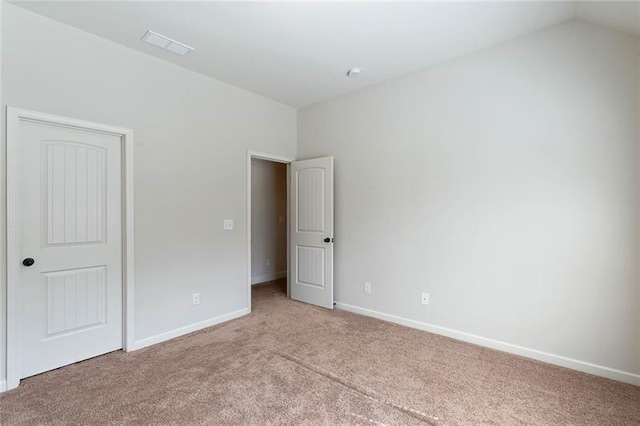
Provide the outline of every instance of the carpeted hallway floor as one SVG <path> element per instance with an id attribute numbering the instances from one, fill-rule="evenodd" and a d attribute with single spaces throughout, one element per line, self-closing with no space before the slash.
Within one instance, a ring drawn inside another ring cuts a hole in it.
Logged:
<path id="1" fill-rule="evenodd" d="M 359 424 L 411 425 L 510 424 L 640 425 L 640 388 L 591 376 L 341 311 L 329 311 L 286 299 L 281 281 L 254 288 L 253 313 L 246 317 L 129 354 L 116 352 L 23 380 L 18 389 L 0 395 L 0 425 L 63 424 L 67 425 L 138 424 L 212 425 L 217 424 Z"/>

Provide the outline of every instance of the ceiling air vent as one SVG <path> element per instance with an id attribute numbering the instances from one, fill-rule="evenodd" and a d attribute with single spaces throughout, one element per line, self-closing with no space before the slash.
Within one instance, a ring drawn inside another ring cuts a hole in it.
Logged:
<path id="1" fill-rule="evenodd" d="M 148 30 L 144 35 L 141 40 L 145 42 L 154 46 L 159 47 L 172 53 L 180 55 L 184 55 L 194 50 L 194 48 L 164 36 L 152 31 Z"/>

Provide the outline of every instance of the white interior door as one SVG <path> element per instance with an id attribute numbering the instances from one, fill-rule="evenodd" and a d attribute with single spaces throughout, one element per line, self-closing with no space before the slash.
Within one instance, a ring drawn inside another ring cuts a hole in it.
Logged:
<path id="1" fill-rule="evenodd" d="M 328 308 L 333 310 L 333 233 L 334 229 L 333 206 L 333 156 L 315 159 L 292 162 L 290 175 L 291 181 L 290 187 L 291 201 L 290 223 L 291 289 L 291 298 L 300 301 Z"/>
<path id="2" fill-rule="evenodd" d="M 20 378 L 26 377 L 108 352 L 122 348 L 122 196 L 121 140 L 118 136 L 33 121 L 21 120 L 18 128 L 15 157 L 17 174 L 17 200 L 21 262 L 20 355 Z"/>

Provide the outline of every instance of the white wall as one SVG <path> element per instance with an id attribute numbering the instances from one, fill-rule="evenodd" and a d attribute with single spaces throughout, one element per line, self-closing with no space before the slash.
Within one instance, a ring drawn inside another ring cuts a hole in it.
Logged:
<path id="1" fill-rule="evenodd" d="M 252 159 L 251 170 L 251 266 L 252 284 L 286 277 L 287 261 L 287 225 L 286 221 L 287 213 L 287 189 L 286 182 L 287 168 L 286 164 L 258 159 Z"/>
<path id="2" fill-rule="evenodd" d="M 296 152 L 296 113 L 294 109 L 192 72 L 10 5 L 3 5 L 3 104 L 130 128 L 135 130 L 135 254 L 136 258 L 135 309 L 135 338 L 139 341 L 174 330 L 247 308 L 246 201 L 246 149 L 294 157 Z M 235 218 L 235 231 L 223 232 L 223 218 Z M 201 306 L 191 307 L 191 293 L 201 293 Z M 0 294 L 4 295 L 6 286 L 3 280 Z"/>
<path id="3" fill-rule="evenodd" d="M 638 40 L 628 35 L 573 21 L 412 74 L 298 111 L 298 155 L 300 159 L 326 155 L 335 156 L 336 208 L 335 279 L 336 300 L 348 309 L 363 308 L 371 315 L 390 314 L 418 324 L 445 327 L 455 335 L 491 345 L 477 336 L 521 346 L 495 345 L 561 363 L 562 357 L 632 373 L 640 373 L 638 258 L 639 173 L 638 126 Z M 420 291 L 430 292 L 431 306 L 420 305 Z M 372 282 L 372 295 L 363 294 L 363 281 Z"/>

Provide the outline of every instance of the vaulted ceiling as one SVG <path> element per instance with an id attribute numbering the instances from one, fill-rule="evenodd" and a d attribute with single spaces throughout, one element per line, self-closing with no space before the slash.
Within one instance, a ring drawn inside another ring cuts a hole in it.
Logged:
<path id="1" fill-rule="evenodd" d="M 580 4 L 569 2 L 469 2 L 382 3 L 374 2 L 342 3 L 325 2 L 317 3 L 289 2 L 285 3 L 151 2 L 16 2 L 19 6 L 156 57 L 295 107 L 308 105 L 435 64 L 556 24 L 575 18 L 610 26 L 638 34 L 638 3 L 602 3 Z M 194 47 L 196 51 L 184 56 L 179 56 L 141 42 L 141 38 L 149 29 Z M 362 76 L 348 79 L 345 74 L 350 67 L 360 67 Z"/>

